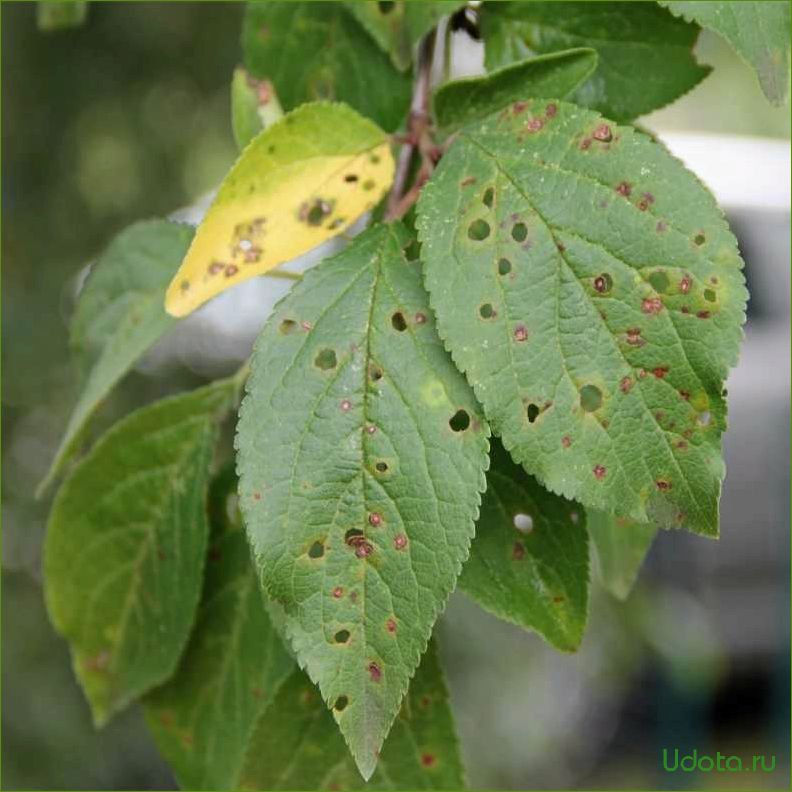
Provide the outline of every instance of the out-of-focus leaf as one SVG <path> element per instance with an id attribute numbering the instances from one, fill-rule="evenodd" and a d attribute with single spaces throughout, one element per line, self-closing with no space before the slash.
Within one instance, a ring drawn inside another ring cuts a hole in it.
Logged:
<path id="1" fill-rule="evenodd" d="M 40 31 L 48 32 L 79 27 L 83 25 L 87 17 L 88 11 L 88 3 L 80 0 L 38 0 L 37 5 L 37 26 Z"/>
<path id="2" fill-rule="evenodd" d="M 259 80 L 253 77 L 243 68 L 239 67 L 234 71 L 231 89 L 232 128 L 237 146 L 240 151 L 259 133 L 273 124 L 282 117 L 283 112 L 273 86 L 268 80 Z"/>

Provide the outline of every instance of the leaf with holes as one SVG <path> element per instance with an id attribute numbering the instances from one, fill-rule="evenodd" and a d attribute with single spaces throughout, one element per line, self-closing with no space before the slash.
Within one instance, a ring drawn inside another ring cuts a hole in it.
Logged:
<path id="1" fill-rule="evenodd" d="M 241 508 L 266 590 L 286 611 L 286 629 L 297 656 L 330 705 L 364 777 L 368 778 L 438 615 L 455 584 L 472 537 L 487 465 L 488 431 L 469 388 L 441 346 L 423 290 L 417 262 L 408 263 L 402 251 L 413 240 L 400 225 L 370 227 L 342 253 L 311 270 L 280 305 L 258 338 L 237 434 Z"/>
<path id="2" fill-rule="evenodd" d="M 316 689 L 302 673 L 296 671 L 282 687 L 268 714 L 261 718 L 249 744 L 246 763 L 240 778 L 239 788 L 252 790 L 267 789 L 290 790 L 321 789 L 464 789 L 464 775 L 446 689 L 434 646 L 430 643 L 391 731 L 383 747 L 377 770 L 367 785 L 362 781 L 330 716 Z"/>
<path id="3" fill-rule="evenodd" d="M 71 342 L 87 371 L 85 385 L 71 416 L 64 436 L 46 477 L 39 486 L 39 495 L 45 490 L 79 449 L 80 440 L 91 417 L 101 402 L 147 350 L 172 327 L 174 320 L 165 313 L 162 303 L 164 291 L 188 248 L 193 232 L 191 227 L 162 220 L 153 220 L 134 224 L 120 233 L 111 243 L 93 267 L 86 283 L 80 294 L 71 326 Z"/>
<path id="4" fill-rule="evenodd" d="M 390 57 L 394 65 L 401 71 L 408 69 L 412 62 L 414 50 L 419 40 L 435 26 L 443 16 L 451 14 L 464 4 L 456 0 L 425 0 L 421 2 L 406 2 L 402 0 L 391 2 L 377 2 L 354 0 L 346 0 L 343 4 L 380 46 Z"/>
<path id="5" fill-rule="evenodd" d="M 212 532 L 202 598 L 192 636 L 175 675 L 163 686 L 150 693 L 145 702 L 146 717 L 158 747 L 174 770 L 183 789 L 235 789 L 254 728 L 274 699 L 279 687 L 296 668 L 268 619 L 236 502 L 236 477 L 230 469 L 213 482 L 210 513 Z"/>
<path id="6" fill-rule="evenodd" d="M 439 127 L 447 134 L 527 96 L 535 98 L 567 98 L 596 70 L 597 52 L 589 48 L 578 48 L 548 55 L 529 58 L 496 70 L 485 76 L 468 78 L 442 84 L 434 95 L 434 111 Z"/>
<path id="7" fill-rule="evenodd" d="M 657 533 L 657 528 L 652 525 L 640 523 L 630 519 L 617 517 L 597 510 L 588 510 L 587 526 L 596 552 L 598 576 L 604 588 L 617 598 L 623 600 L 627 598 L 637 579 L 641 567 Z"/>
<path id="8" fill-rule="evenodd" d="M 215 199 L 195 235 L 192 245 L 166 293 L 166 308 L 173 316 L 184 316 L 229 287 L 272 270 L 342 232 L 378 202 L 393 182 L 394 165 L 387 137 L 381 129 L 342 104 L 317 103 L 300 107 L 260 134 L 247 147 L 224 180 Z"/>
<path id="9" fill-rule="evenodd" d="M 207 530 L 205 513 L 207 481 L 218 421 L 234 403 L 238 384 L 233 380 L 223 380 L 191 393 L 166 399 L 133 413 L 113 427 L 78 464 L 59 490 L 49 521 L 44 556 L 46 602 L 54 626 L 70 643 L 75 672 L 89 700 L 96 725 L 103 725 L 110 716 L 171 675 L 186 642 L 200 594 Z"/>
<path id="10" fill-rule="evenodd" d="M 239 150 L 243 150 L 256 135 L 279 120 L 284 114 L 273 86 L 267 79 L 259 80 L 253 77 L 241 66 L 234 70 L 231 87 L 231 116 L 234 138 Z"/>
<path id="11" fill-rule="evenodd" d="M 769 100 L 776 104 L 782 104 L 788 96 L 790 8 L 788 2 L 680 2 L 660 0 L 660 4 L 676 15 L 697 23 L 723 37 L 734 49 L 756 72 L 763 91 Z"/>
<path id="12" fill-rule="evenodd" d="M 619 121 L 626 121 L 666 105 L 691 90 L 712 70 L 708 67 L 699 65 L 692 52 L 700 27 L 677 18 L 654 3 L 594 2 L 487 2 L 482 5 L 481 22 L 487 69 L 494 69 L 534 54 L 543 54 L 576 47 L 592 47 L 599 53 L 597 72 L 575 93 L 574 101 L 597 110 Z"/>
<path id="13" fill-rule="evenodd" d="M 391 132 L 398 127 L 406 115 L 410 100 L 411 81 L 409 76 L 396 70 L 387 56 L 342 3 L 280 2 L 248 2 L 243 28 L 242 41 L 245 66 L 256 78 L 272 80 L 285 109 L 290 111 L 306 101 L 331 100 L 346 102 Z"/>
<path id="14" fill-rule="evenodd" d="M 577 505 L 546 491 L 519 466 L 514 463 L 499 442 L 493 442 L 490 469 L 487 475 L 487 485 L 469 559 L 464 566 L 459 581 L 460 588 L 483 607 L 501 618 L 539 633 L 551 644 L 562 651 L 574 651 L 580 645 L 587 618 L 589 567 L 588 541 L 582 511 Z"/>
<path id="15" fill-rule="evenodd" d="M 684 526 L 708 536 L 718 533 L 718 501 L 724 472 L 720 441 L 727 417 L 722 383 L 738 355 L 747 296 L 736 242 L 707 189 L 661 146 L 632 128 L 616 126 L 593 112 L 560 102 L 525 102 L 462 132 L 423 191 L 417 211 L 425 279 L 442 338 L 474 388 L 495 434 L 501 436 L 512 456 L 549 489 L 593 507 L 664 527 Z"/>

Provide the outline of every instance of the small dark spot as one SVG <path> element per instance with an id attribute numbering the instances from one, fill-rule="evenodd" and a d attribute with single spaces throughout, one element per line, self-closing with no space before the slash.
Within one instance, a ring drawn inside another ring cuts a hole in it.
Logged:
<path id="1" fill-rule="evenodd" d="M 257 501 L 261 500 L 261 496 L 262 497 L 260 492 L 257 491 L 252 494 L 253 499 Z"/>
<path id="2" fill-rule="evenodd" d="M 511 262 L 505 258 L 501 258 L 498 262 L 498 273 L 503 276 L 508 274 L 511 272 L 512 266 Z"/>
<path id="3" fill-rule="evenodd" d="M 556 116 L 557 112 L 557 106 L 555 103 L 551 103 L 546 106 L 545 110 L 545 114 L 547 118 L 552 118 Z"/>
<path id="4" fill-rule="evenodd" d="M 371 191 L 376 185 L 375 181 L 371 179 L 366 179 L 362 184 L 362 189 L 365 191 Z"/>
<path id="5" fill-rule="evenodd" d="M 593 474 L 597 480 L 603 480 L 607 472 L 605 467 L 600 464 L 596 464 L 592 470 Z"/>
<path id="6" fill-rule="evenodd" d="M 526 224 L 521 222 L 516 222 L 513 226 L 511 230 L 511 235 L 514 240 L 518 242 L 523 242 L 527 238 L 527 234 L 528 230 Z"/>
<path id="7" fill-rule="evenodd" d="M 408 541 L 407 537 L 403 534 L 398 534 L 394 539 L 394 548 L 397 550 L 403 550 L 407 545 Z"/>
<path id="8" fill-rule="evenodd" d="M 658 221 L 656 225 L 656 230 L 658 233 L 662 233 L 666 231 L 667 229 L 667 224 L 663 221 Z"/>
<path id="9" fill-rule="evenodd" d="M 601 124 L 596 128 L 592 134 L 592 137 L 596 140 L 602 142 L 610 142 L 612 139 L 612 132 L 610 126 L 606 124 Z"/>
<path id="10" fill-rule="evenodd" d="M 404 332 L 407 328 L 407 324 L 403 313 L 399 311 L 394 313 L 391 318 L 391 323 L 393 328 L 399 332 Z"/>
<path id="11" fill-rule="evenodd" d="M 685 305 L 681 306 L 680 311 L 683 314 L 689 314 L 690 310 L 689 306 Z"/>
<path id="12" fill-rule="evenodd" d="M 305 203 L 301 205 L 298 215 L 299 219 L 311 226 L 317 226 L 321 225 L 325 218 L 329 216 L 332 211 L 332 205 L 327 201 L 317 198 L 311 203 Z"/>
<path id="13" fill-rule="evenodd" d="M 527 129 L 529 133 L 534 133 L 539 131 L 543 128 L 544 124 L 544 119 L 536 117 L 530 120 L 526 125 L 526 129 Z"/>
<path id="14" fill-rule="evenodd" d="M 479 308 L 479 313 L 482 319 L 490 319 L 495 318 L 497 314 L 493 307 L 491 303 L 483 303 Z"/>
<path id="15" fill-rule="evenodd" d="M 512 550 L 512 559 L 518 561 L 523 559 L 525 555 L 525 546 L 520 542 L 514 542 Z"/>
<path id="16" fill-rule="evenodd" d="M 565 245 L 560 241 L 556 241 L 556 245 L 557 249 L 560 253 L 564 253 L 566 249 Z"/>
<path id="17" fill-rule="evenodd" d="M 209 275 L 215 275 L 219 273 L 224 270 L 225 264 L 221 262 L 217 261 L 212 261 L 208 268 Z"/>
<path id="18" fill-rule="evenodd" d="M 561 595 L 557 595 L 557 596 L 552 597 L 552 602 L 555 604 L 559 604 L 565 601 L 566 599 L 567 598 Z"/>
<path id="19" fill-rule="evenodd" d="M 380 461 L 375 464 L 375 468 L 377 472 L 382 473 L 387 472 L 389 468 L 387 463 Z"/>
<path id="20" fill-rule="evenodd" d="M 526 341 L 528 337 L 528 333 L 527 328 L 523 325 L 517 325 L 513 333 L 514 340 L 518 342 L 522 342 Z"/>
<path id="21" fill-rule="evenodd" d="M 480 218 L 475 220 L 469 225 L 467 233 L 469 239 L 476 241 L 483 241 L 490 235 L 490 225 L 483 219 Z"/>
<path id="22" fill-rule="evenodd" d="M 540 413 L 540 409 L 537 404 L 532 403 L 527 405 L 526 412 L 529 423 L 534 423 Z"/>
<path id="23" fill-rule="evenodd" d="M 421 755 L 421 763 L 424 767 L 428 768 L 433 767 L 436 763 L 436 758 L 433 754 L 425 753 Z"/>
<path id="24" fill-rule="evenodd" d="M 382 675 L 381 669 L 377 663 L 371 662 L 368 666 L 368 671 L 372 681 L 376 683 L 380 682 Z"/>
<path id="25" fill-rule="evenodd" d="M 682 293 L 688 293 L 691 287 L 691 281 L 690 277 L 686 275 L 680 280 L 679 284 L 679 288 Z"/>
<path id="26" fill-rule="evenodd" d="M 680 397 L 687 401 L 691 400 L 690 399 L 690 394 L 688 391 L 684 390 L 680 390 L 679 393 Z"/>
<path id="27" fill-rule="evenodd" d="M 581 140 L 580 145 L 580 149 L 584 151 L 588 150 L 590 148 L 592 140 L 588 137 L 586 137 Z"/>
<path id="28" fill-rule="evenodd" d="M 344 181 L 348 183 L 352 183 L 357 182 L 359 177 L 355 174 L 348 174 L 344 177 Z"/>
<path id="29" fill-rule="evenodd" d="M 632 191 L 631 185 L 627 182 L 623 181 L 616 186 L 615 191 L 619 194 L 625 197 L 629 197 Z"/>
<path id="30" fill-rule="evenodd" d="M 379 155 L 375 154 L 371 154 L 369 157 L 369 161 L 373 164 L 379 164 L 380 160 L 380 159 Z"/>
<path id="31" fill-rule="evenodd" d="M 239 269 L 236 265 L 232 264 L 228 264 L 225 269 L 225 277 L 232 277 L 238 273 Z"/>
<path id="32" fill-rule="evenodd" d="M 352 406 L 351 402 L 350 401 L 345 399 L 341 401 L 340 406 L 340 407 L 343 412 L 347 412 L 351 410 Z"/>
<path id="33" fill-rule="evenodd" d="M 372 362 L 369 366 L 369 377 L 371 381 L 376 382 L 382 379 L 383 375 L 383 370 L 377 365 Z"/>
<path id="34" fill-rule="evenodd" d="M 388 619 L 386 622 L 386 628 L 389 633 L 395 633 L 397 629 L 397 625 L 395 619 Z"/>
<path id="35" fill-rule="evenodd" d="M 337 364 L 337 360 L 336 353 L 331 348 L 323 348 L 317 355 L 314 361 L 314 365 L 320 369 L 325 371 L 330 370 L 335 368 Z"/>
<path id="36" fill-rule="evenodd" d="M 654 196 L 650 193 L 644 193 L 641 199 L 637 204 L 638 208 L 642 211 L 646 211 L 649 207 L 654 201 Z"/>
<path id="37" fill-rule="evenodd" d="M 612 277 L 607 273 L 603 273 L 594 279 L 593 285 L 595 290 L 600 294 L 610 292 L 612 285 Z"/>
<path id="38" fill-rule="evenodd" d="M 706 319 L 710 318 L 711 314 L 710 311 L 705 310 L 701 310 L 696 313 L 696 316 L 700 319 Z"/>
<path id="39" fill-rule="evenodd" d="M 344 695 L 337 697 L 334 705 L 334 709 L 339 712 L 344 710 L 348 704 L 348 697 Z"/>
<path id="40" fill-rule="evenodd" d="M 570 437 L 566 435 L 561 438 L 561 443 L 564 448 L 568 448 L 572 446 L 572 441 Z"/>
<path id="41" fill-rule="evenodd" d="M 375 527 L 381 526 L 383 518 L 381 514 L 377 512 L 370 512 L 368 519 L 369 524 Z"/>
<path id="42" fill-rule="evenodd" d="M 349 641 L 350 637 L 350 632 L 347 630 L 340 630 L 334 635 L 334 639 L 335 643 L 341 644 L 345 644 Z"/>
<path id="43" fill-rule="evenodd" d="M 633 383 L 632 379 L 626 375 L 620 382 L 620 388 L 621 392 L 626 394 L 631 390 Z"/>
<path id="44" fill-rule="evenodd" d="M 663 309 L 663 303 L 659 297 L 648 297 L 643 299 L 641 306 L 642 311 L 647 314 L 657 314 Z"/>
<path id="45" fill-rule="evenodd" d="M 676 443 L 676 448 L 680 450 L 685 450 L 688 448 L 688 444 L 685 440 L 681 440 Z"/>
<path id="46" fill-rule="evenodd" d="M 671 488 L 671 483 L 666 480 L 658 479 L 656 482 L 657 489 L 661 491 L 669 491 Z"/>
<path id="47" fill-rule="evenodd" d="M 589 384 L 582 387 L 579 392 L 580 396 L 580 402 L 582 409 L 586 412 L 593 412 L 599 409 L 602 405 L 603 398 L 601 390 L 595 385 Z"/>
<path id="48" fill-rule="evenodd" d="M 284 319 L 280 324 L 278 329 L 281 334 L 285 335 L 289 334 L 295 330 L 298 324 L 293 320 L 289 319 Z"/>
<path id="49" fill-rule="evenodd" d="M 470 186 L 476 182 L 476 178 L 472 176 L 468 176 L 460 182 L 460 187 L 465 187 Z"/>
<path id="50" fill-rule="evenodd" d="M 655 367 L 652 372 L 655 377 L 659 379 L 664 379 L 668 372 L 668 367 Z"/>
<path id="51" fill-rule="evenodd" d="M 188 291 L 190 288 L 190 284 L 189 280 L 186 280 L 186 279 L 181 281 L 180 285 L 180 289 L 183 293 L 184 292 Z"/>
<path id="52" fill-rule="evenodd" d="M 694 244 L 697 246 L 702 246 L 706 242 L 706 238 L 703 232 L 699 232 L 694 238 Z"/>
<path id="53" fill-rule="evenodd" d="M 515 101 L 512 106 L 512 111 L 513 115 L 518 115 L 525 111 L 529 105 L 529 103 L 525 101 Z"/>
<path id="54" fill-rule="evenodd" d="M 467 411 L 463 409 L 459 409 L 451 418 L 449 421 L 450 428 L 455 432 L 459 432 L 467 430 L 470 425 L 470 417 Z"/>
<path id="55" fill-rule="evenodd" d="M 324 544 L 320 541 L 315 541 L 310 547 L 308 551 L 308 557 L 315 559 L 320 558 L 324 556 L 325 550 Z"/>
<path id="56" fill-rule="evenodd" d="M 486 189 L 483 195 L 482 200 L 485 206 L 491 208 L 493 204 L 494 198 L 494 188 L 490 187 Z"/>
<path id="57" fill-rule="evenodd" d="M 710 302 L 716 302 L 717 298 L 716 292 L 711 289 L 705 289 L 703 293 L 704 299 Z"/>
<path id="58" fill-rule="evenodd" d="M 343 596 L 344 592 L 344 591 L 343 587 L 339 586 L 338 586 L 333 589 L 332 594 L 333 598 L 339 599 Z"/>

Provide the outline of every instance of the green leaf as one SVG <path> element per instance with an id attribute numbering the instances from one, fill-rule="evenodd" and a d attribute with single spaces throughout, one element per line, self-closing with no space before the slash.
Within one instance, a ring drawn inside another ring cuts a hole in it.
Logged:
<path id="1" fill-rule="evenodd" d="M 187 640 L 200 593 L 207 534 L 205 510 L 208 472 L 216 434 L 216 424 L 234 402 L 238 385 L 235 380 L 223 380 L 191 393 L 166 399 L 133 413 L 113 427 L 76 466 L 57 494 L 49 522 L 44 552 L 45 592 L 50 616 L 57 631 L 69 641 L 75 672 L 89 701 L 96 725 L 103 725 L 110 716 L 171 675 Z"/>
<path id="2" fill-rule="evenodd" d="M 443 16 L 451 14 L 464 4 L 456 0 L 427 0 L 420 2 L 406 2 L 402 0 L 391 2 L 375 2 L 371 0 L 346 0 L 342 3 L 348 10 L 369 33 L 380 47 L 389 55 L 393 63 L 399 70 L 403 71 L 409 68 L 413 59 L 413 51 L 419 40 L 433 28 Z"/>
<path id="3" fill-rule="evenodd" d="M 392 183 L 395 168 L 387 135 L 379 127 L 345 105 L 322 102 L 301 106 L 260 134 L 247 146 L 223 182 L 196 233 L 193 243 L 166 292 L 165 309 L 174 316 L 185 316 L 211 298 L 237 284 L 263 274 L 295 278 L 299 275 L 274 269 L 348 229 L 383 197 Z"/>
<path id="4" fill-rule="evenodd" d="M 709 73 L 710 68 L 698 64 L 692 52 L 699 30 L 698 26 L 681 21 L 653 3 L 593 2 L 486 2 L 481 9 L 481 24 L 485 45 L 485 59 L 488 70 L 534 55 L 577 47 L 593 47 L 599 54 L 598 68 L 590 80 L 577 91 L 574 100 L 619 121 L 629 120 L 663 106 L 689 91 Z"/>
<path id="5" fill-rule="evenodd" d="M 763 91 L 770 101 L 779 105 L 786 100 L 788 93 L 790 30 L 790 8 L 788 2 L 666 2 L 660 0 L 660 4 L 666 7 L 674 14 L 693 21 L 723 37 L 734 49 L 744 61 L 754 68 Z"/>
<path id="6" fill-rule="evenodd" d="M 596 510 L 588 510 L 587 525 L 596 553 L 598 577 L 606 590 L 619 599 L 626 600 L 638 576 L 640 569 L 657 533 L 657 529 L 654 525 L 640 523 L 626 518 L 621 518 Z"/>
<path id="7" fill-rule="evenodd" d="M 211 500 L 216 501 L 212 516 L 212 534 L 202 598 L 190 642 L 174 677 L 146 697 L 146 716 L 158 747 L 173 769 L 183 789 L 230 789 L 236 787 L 253 730 L 267 708 L 271 704 L 280 685 L 296 668 L 284 649 L 267 616 L 236 502 L 236 476 L 229 470 L 213 482 Z M 277 712 L 277 718 L 288 718 L 288 712 Z"/>
<path id="8" fill-rule="evenodd" d="M 442 338 L 473 386 L 493 429 L 516 460 L 549 489 L 593 507 L 664 527 L 686 526 L 697 533 L 717 535 L 719 494 L 724 471 L 720 450 L 726 415 L 722 384 L 739 351 L 747 296 L 736 242 L 707 189 L 660 145 L 630 127 L 615 126 L 593 112 L 564 103 L 537 101 L 488 119 L 481 126 L 462 131 L 420 196 L 418 224 L 426 282 Z"/>
<path id="9" fill-rule="evenodd" d="M 548 492 L 511 459 L 500 443 L 494 441 L 484 498 L 469 559 L 464 566 L 459 581 L 460 588 L 488 611 L 519 626 L 535 630 L 554 646 L 562 651 L 573 651 L 578 648 L 583 635 L 587 616 L 589 569 L 588 539 L 580 507 Z"/>
<path id="10" fill-rule="evenodd" d="M 336 100 L 346 102 L 390 131 L 398 127 L 406 113 L 410 102 L 411 82 L 409 75 L 399 73 L 372 39 L 341 3 L 289 2 L 249 2 L 244 22 L 242 39 L 245 65 L 255 77 L 272 80 L 285 109 L 290 110 L 304 102 L 316 100 Z"/>
<path id="11" fill-rule="evenodd" d="M 464 789 L 464 776 L 446 690 L 434 646 L 430 643 L 389 736 L 383 747 L 377 770 L 368 784 L 363 783 L 325 706 L 316 690 L 304 674 L 297 672 L 282 686 L 269 712 L 262 717 L 250 742 L 246 764 L 240 779 L 240 788 L 252 790 L 361 789 Z"/>
<path id="12" fill-rule="evenodd" d="M 413 241 L 400 225 L 374 226 L 359 236 L 344 252 L 314 268 L 288 295 L 265 326 L 255 348 L 247 396 L 241 409 L 237 440 L 241 507 L 266 590 L 286 610 L 286 628 L 297 656 L 331 707 L 364 777 L 368 778 L 436 619 L 454 585 L 472 538 L 487 464 L 488 432 L 471 392 L 440 344 L 415 262 L 408 264 L 401 250 Z"/>
<path id="13" fill-rule="evenodd" d="M 88 370 L 83 390 L 73 410 L 59 448 L 46 476 L 39 486 L 38 495 L 43 492 L 76 454 L 90 418 L 103 400 L 150 346 L 172 327 L 174 320 L 165 313 L 163 306 L 164 291 L 186 251 L 193 234 L 191 227 L 161 220 L 152 220 L 133 224 L 116 236 L 94 266 L 79 297 L 71 329 L 71 343 Z"/>
<path id="14" fill-rule="evenodd" d="M 597 64 L 597 53 L 594 49 L 580 48 L 543 56 L 534 57 L 505 66 L 484 76 L 458 80 L 442 84 L 434 95 L 434 111 L 439 127 L 446 133 L 450 133 L 467 124 L 526 97 L 539 98 L 567 98 L 592 74 Z"/>
<path id="15" fill-rule="evenodd" d="M 38 0 L 37 5 L 37 26 L 40 31 L 48 32 L 79 27 L 83 25 L 87 17 L 88 9 L 88 3 L 77 0 Z"/>
<path id="16" fill-rule="evenodd" d="M 250 75 L 243 67 L 234 70 L 231 88 L 232 127 L 235 141 L 239 150 L 244 149 L 251 140 L 264 129 L 269 127 L 284 115 L 273 86 L 268 80 L 258 80 Z"/>

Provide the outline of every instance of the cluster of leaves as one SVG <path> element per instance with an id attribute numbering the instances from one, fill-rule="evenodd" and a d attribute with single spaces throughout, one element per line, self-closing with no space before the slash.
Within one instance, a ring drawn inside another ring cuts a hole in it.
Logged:
<path id="1" fill-rule="evenodd" d="M 186 788 L 305 788 L 377 787 L 456 788 L 464 781 L 446 693 L 430 633 L 455 585 L 497 616 L 540 634 L 562 652 L 579 647 L 587 618 L 591 540 L 605 587 L 625 597 L 658 528 L 680 527 L 716 536 L 726 409 L 722 384 L 737 356 L 747 296 L 735 241 L 708 191 L 657 142 L 627 123 L 691 90 L 708 72 L 691 53 L 701 24 L 722 33 L 756 69 L 770 99 L 787 94 L 787 4 L 669 3 L 485 3 L 474 12 L 457 2 L 251 3 L 242 35 L 245 63 L 233 79 L 233 126 L 242 152 L 198 230 L 166 221 L 139 222 L 118 236 L 96 264 L 80 296 L 72 327 L 72 343 L 86 373 L 85 386 L 45 485 L 71 467 L 54 501 L 45 554 L 46 594 L 53 623 L 71 644 L 74 666 L 99 725 L 134 700 L 142 700 L 154 737 Z M 142 408 L 121 421 L 76 462 L 92 415 L 116 383 L 175 322 L 230 286 L 260 275 L 299 280 L 267 319 L 248 365 L 235 376 Z M 428 44 L 457 27 L 484 38 L 487 75 L 438 85 L 429 107 L 416 107 L 412 84 L 425 86 Z M 347 229 L 367 213 L 376 219 L 343 250 L 302 277 L 279 266 Z M 240 403 L 235 468 L 220 464 L 217 437 Z M 419 173 L 412 194 L 402 178 Z"/>

